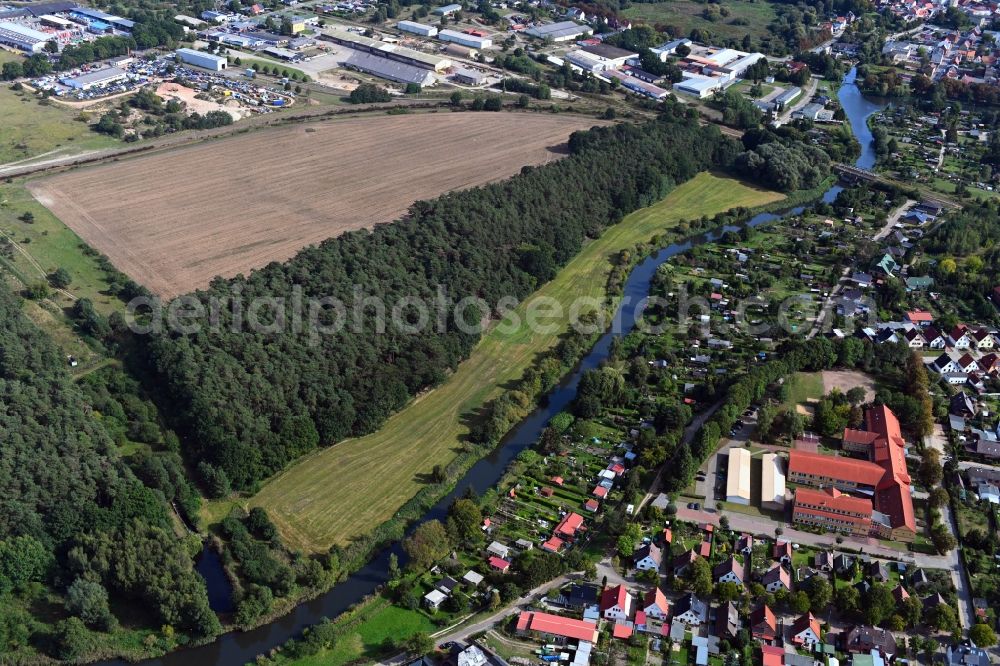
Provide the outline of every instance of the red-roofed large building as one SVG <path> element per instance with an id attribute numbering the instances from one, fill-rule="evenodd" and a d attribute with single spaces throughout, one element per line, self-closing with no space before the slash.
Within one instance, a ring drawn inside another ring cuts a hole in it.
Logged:
<path id="1" fill-rule="evenodd" d="M 884 473 L 883 469 L 871 462 L 846 457 L 830 456 L 793 449 L 789 453 L 788 480 L 793 483 L 823 487 L 836 487 L 843 491 L 861 490 L 873 491 L 878 484 Z"/>
<path id="2" fill-rule="evenodd" d="M 520 614 L 516 627 L 519 634 L 535 634 L 546 640 L 552 640 L 558 642 L 564 642 L 568 639 L 596 643 L 598 639 L 597 625 L 593 622 L 578 620 L 548 613 L 525 611 Z"/>
<path id="3" fill-rule="evenodd" d="M 818 490 L 800 487 L 795 490 L 795 498 L 792 518 L 795 523 L 815 526 L 828 530 L 860 536 L 867 536 L 871 530 L 873 509 L 871 500 L 852 497 L 841 492 L 835 488 L 829 488 Z"/>
<path id="4" fill-rule="evenodd" d="M 789 480 L 799 484 L 820 487 L 822 492 L 801 488 L 796 490 L 793 521 L 855 535 L 871 534 L 880 538 L 911 543 L 916 536 L 916 525 L 905 456 L 905 443 L 897 417 L 886 405 L 878 405 L 865 412 L 865 431 L 846 429 L 844 435 L 844 449 L 867 454 L 870 461 L 824 455 L 791 450 L 789 464 Z M 860 493 L 863 497 L 852 497 L 839 491 Z"/>

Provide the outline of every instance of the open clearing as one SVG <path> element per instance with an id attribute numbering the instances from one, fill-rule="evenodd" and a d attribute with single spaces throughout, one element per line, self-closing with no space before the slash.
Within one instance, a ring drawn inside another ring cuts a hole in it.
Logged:
<path id="1" fill-rule="evenodd" d="M 0 86 L 0 165 L 27 160 L 44 155 L 59 155 L 82 152 L 116 145 L 118 142 L 110 137 L 99 134 L 89 129 L 86 123 L 76 119 L 78 112 L 61 106 L 53 102 L 41 103 L 29 90 L 15 91 L 6 83 Z"/>
<path id="2" fill-rule="evenodd" d="M 872 377 L 862 372 L 845 370 L 837 371 L 822 371 L 823 394 L 827 394 L 835 388 L 845 393 L 852 388 L 859 387 L 865 389 L 865 403 L 874 400 L 875 394 L 875 383 Z"/>
<path id="3" fill-rule="evenodd" d="M 719 17 L 715 20 L 707 20 L 703 14 L 709 5 L 695 0 L 674 0 L 668 3 L 634 3 L 623 11 L 624 15 L 634 21 L 638 19 L 652 25 L 674 26 L 679 30 L 675 33 L 685 37 L 695 28 L 706 31 L 721 41 L 728 39 L 740 39 L 749 33 L 755 42 L 771 37 L 767 26 L 777 17 L 774 7 L 771 2 L 762 1 L 730 0 L 723 4 L 730 13 L 729 17 Z"/>
<path id="4" fill-rule="evenodd" d="M 455 457 L 468 430 L 462 419 L 499 393 L 499 387 L 521 376 L 538 354 L 554 346 L 568 325 L 564 319 L 547 334 L 529 334 L 526 327 L 503 335 L 497 326 L 485 335 L 472 354 L 443 385 L 418 397 L 404 409 L 392 416 L 380 430 L 363 438 L 347 440 L 309 455 L 267 483 L 251 501 L 251 505 L 266 507 L 289 547 L 319 552 L 366 533 L 387 519 L 422 487 L 417 476 L 430 472 L 435 464 L 446 464 Z M 652 238 L 683 219 L 694 219 L 739 206 L 753 207 L 782 199 L 779 193 L 756 189 L 734 180 L 703 173 L 680 186 L 656 205 L 634 212 L 583 249 L 555 278 L 537 291 L 533 296 L 552 298 L 562 304 L 564 313 L 574 298 L 587 297 L 604 300 L 610 267 L 608 257 Z M 211 520 L 226 513 L 229 505 L 219 501 L 206 507 L 206 517 Z M 524 303 L 513 312 L 524 322 L 526 307 Z"/>
<path id="5" fill-rule="evenodd" d="M 162 297 L 172 297 L 205 286 L 216 276 L 229 277 L 287 259 L 304 247 L 345 232 L 395 221 L 417 200 L 434 198 L 442 193 L 507 178 L 527 164 L 538 164 L 560 158 L 570 133 L 600 123 L 584 117 L 519 113 L 437 113 L 347 119 L 268 130 L 78 170 L 29 183 L 31 193 L 88 243 L 108 256 L 117 268 Z"/>

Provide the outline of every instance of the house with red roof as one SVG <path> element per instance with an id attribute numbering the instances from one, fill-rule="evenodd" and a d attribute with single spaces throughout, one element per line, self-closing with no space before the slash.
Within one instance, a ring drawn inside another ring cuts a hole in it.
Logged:
<path id="1" fill-rule="evenodd" d="M 613 621 L 626 621 L 631 617 L 633 609 L 634 601 L 630 592 L 624 586 L 620 584 L 615 586 L 606 588 L 602 594 L 599 608 L 602 615 L 605 619 Z"/>
<path id="2" fill-rule="evenodd" d="M 627 624 L 619 623 L 614 623 L 612 630 L 612 636 L 617 639 L 626 640 L 632 636 L 633 632 L 632 627 Z"/>
<path id="3" fill-rule="evenodd" d="M 503 559 L 495 556 L 491 556 L 488 561 L 490 567 L 495 570 L 501 573 L 507 573 L 511 565 L 509 561 Z"/>
<path id="4" fill-rule="evenodd" d="M 608 489 L 602 486 L 596 486 L 593 490 L 591 494 L 600 499 L 605 499 L 608 494 Z"/>
<path id="5" fill-rule="evenodd" d="M 658 586 L 648 592 L 643 599 L 642 612 L 647 616 L 663 621 L 670 615 L 670 607 L 667 598 Z"/>
<path id="6" fill-rule="evenodd" d="M 564 479 L 560 476 L 555 476 L 551 478 L 551 482 L 556 485 L 559 486 L 563 486 L 564 484 Z"/>
<path id="7" fill-rule="evenodd" d="M 587 499 L 583 505 L 585 510 L 592 513 L 597 511 L 599 507 L 599 502 L 595 499 Z"/>
<path id="8" fill-rule="evenodd" d="M 598 639 L 597 624 L 593 622 L 578 620 L 548 613 L 529 611 L 522 611 L 516 625 L 516 630 L 519 635 L 533 635 L 547 642 L 564 643 L 568 640 L 586 641 L 596 643 Z"/>
<path id="9" fill-rule="evenodd" d="M 562 549 L 564 542 L 562 539 L 553 536 L 546 541 L 541 545 L 541 549 L 548 552 L 557 553 Z"/>
<path id="10" fill-rule="evenodd" d="M 906 312 L 904 316 L 904 321 L 911 324 L 922 327 L 930 325 L 933 321 L 933 317 L 929 311 L 919 309 Z"/>
<path id="11" fill-rule="evenodd" d="M 761 645 L 762 661 L 762 666 L 784 666 L 784 658 L 785 652 L 784 648 L 768 645 Z"/>
<path id="12" fill-rule="evenodd" d="M 821 630 L 819 622 L 811 613 L 807 613 L 799 618 L 792 624 L 790 631 L 791 639 L 793 644 L 811 649 L 815 645 L 821 641 Z"/>
<path id="13" fill-rule="evenodd" d="M 772 641 L 776 639 L 777 635 L 777 624 L 776 617 L 771 609 L 766 604 L 762 604 L 750 613 L 750 630 L 754 639 L 765 641 Z"/>

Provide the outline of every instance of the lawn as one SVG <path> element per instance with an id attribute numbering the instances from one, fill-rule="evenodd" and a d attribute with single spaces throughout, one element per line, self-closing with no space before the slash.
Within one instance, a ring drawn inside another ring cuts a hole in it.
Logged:
<path id="1" fill-rule="evenodd" d="M 108 287 L 107 276 L 92 253 L 85 253 L 80 238 L 30 195 L 19 180 L 9 184 L 0 184 L 0 236 L 20 248 L 12 253 L 12 258 L 0 258 L 0 266 L 16 279 L 15 290 L 22 285 L 46 280 L 47 275 L 61 267 L 70 272 L 71 282 L 67 290 L 74 298 L 53 291 L 49 299 L 40 303 L 25 301 L 25 314 L 50 335 L 66 354 L 74 355 L 80 363 L 75 372 L 85 372 L 104 359 L 84 343 L 67 320 L 64 311 L 72 306 L 75 298 L 90 298 L 97 310 L 106 315 L 115 310 L 123 310 L 124 306 L 117 298 L 104 294 Z M 30 223 L 19 219 L 26 213 L 32 213 L 33 219 Z"/>
<path id="2" fill-rule="evenodd" d="M 731 0 L 723 4 L 730 11 L 730 15 L 714 21 L 706 20 L 702 14 L 708 5 L 694 0 L 672 0 L 668 2 L 635 3 L 623 11 L 624 16 L 634 20 L 639 19 L 653 25 L 659 24 L 677 26 L 683 36 L 688 36 L 693 28 L 710 32 L 719 41 L 726 39 L 741 39 L 749 33 L 756 43 L 765 38 L 771 36 L 768 26 L 776 17 L 775 9 L 769 1 L 749 2 L 745 0 Z M 743 21 L 747 25 L 738 25 Z"/>
<path id="3" fill-rule="evenodd" d="M 447 464 L 461 449 L 468 430 L 467 417 L 500 392 L 500 387 L 520 377 L 538 355 L 554 346 L 568 325 L 564 318 L 548 332 L 531 334 L 525 325 L 506 333 L 496 327 L 486 334 L 472 354 L 443 385 L 420 396 L 389 420 L 379 431 L 362 438 L 348 440 L 310 455 L 266 484 L 250 503 L 267 508 L 290 548 L 323 552 L 334 544 L 345 544 L 386 520 L 423 486 L 419 475 L 429 473 L 435 464 Z M 754 207 L 782 199 L 780 194 L 750 187 L 734 180 L 702 173 L 656 204 L 632 214 L 591 243 L 552 280 L 537 291 L 534 297 L 554 299 L 565 307 L 584 295 L 603 301 L 610 267 L 608 258 L 627 248 L 631 249 L 674 226 L 680 219 L 694 219 L 738 206 Z M 206 508 L 206 518 L 223 516 L 227 506 L 216 502 Z M 526 307 L 523 303 L 513 313 L 524 321 Z"/>
<path id="4" fill-rule="evenodd" d="M 7 83 L 0 86 L 0 132 L 0 165 L 56 152 L 61 154 L 106 148 L 117 143 L 114 139 L 91 131 L 85 122 L 76 120 L 77 112 L 52 102 L 43 104 L 28 91 L 13 91 Z"/>
<path id="5" fill-rule="evenodd" d="M 788 397 L 781 406 L 788 409 L 794 409 L 796 405 L 805 404 L 811 401 L 820 399 L 824 394 L 822 374 L 817 372 L 810 373 L 798 372 L 787 380 L 788 388 Z"/>
<path id="6" fill-rule="evenodd" d="M 358 619 L 352 618 L 352 625 L 338 637 L 332 649 L 324 650 L 313 656 L 294 661 L 295 666 L 338 666 L 360 660 L 373 661 L 371 657 L 376 656 L 385 639 L 399 641 L 419 632 L 430 634 L 438 630 L 427 616 L 417 611 L 412 611 L 391 604 L 383 598 L 362 610 Z"/>

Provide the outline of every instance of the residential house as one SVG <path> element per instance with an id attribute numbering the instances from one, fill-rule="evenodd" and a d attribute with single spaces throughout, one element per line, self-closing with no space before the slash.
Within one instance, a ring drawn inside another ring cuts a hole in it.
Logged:
<path id="1" fill-rule="evenodd" d="M 483 581 L 484 576 L 473 570 L 470 570 L 463 576 L 462 581 L 471 587 L 476 588 Z"/>
<path id="2" fill-rule="evenodd" d="M 956 325 L 949 334 L 949 345 L 956 350 L 968 350 L 973 346 L 974 342 L 971 332 L 965 325 Z"/>
<path id="3" fill-rule="evenodd" d="M 642 610 L 648 617 L 655 618 L 662 621 L 666 620 L 670 613 L 669 603 L 662 590 L 657 587 L 648 592 L 644 598 L 643 603 Z"/>
<path id="4" fill-rule="evenodd" d="M 742 627 L 739 612 L 733 601 L 729 601 L 718 608 L 716 614 L 715 634 L 719 639 L 731 641 L 737 637 Z"/>
<path id="5" fill-rule="evenodd" d="M 675 577 L 684 575 L 689 571 L 691 564 L 700 556 L 692 549 L 675 557 L 672 563 L 673 571 Z"/>
<path id="6" fill-rule="evenodd" d="M 988 351 L 993 350 L 996 344 L 996 341 L 993 333 L 985 328 L 980 328 L 972 333 L 973 341 L 974 339 L 975 348 L 981 351 Z"/>
<path id="7" fill-rule="evenodd" d="M 736 551 L 746 556 L 752 555 L 754 540 L 752 534 L 742 534 L 738 539 L 736 545 Z"/>
<path id="8" fill-rule="evenodd" d="M 764 641 L 772 641 L 776 639 L 777 635 L 777 623 L 775 615 L 766 604 L 762 604 L 750 613 L 750 630 L 754 639 Z"/>
<path id="9" fill-rule="evenodd" d="M 786 653 L 783 647 L 769 645 L 761 645 L 761 662 L 762 666 L 785 666 L 785 659 Z"/>
<path id="10" fill-rule="evenodd" d="M 789 573 L 781 563 L 776 563 L 762 576 L 761 583 L 769 593 L 773 593 L 780 589 L 791 591 L 791 578 Z"/>
<path id="11" fill-rule="evenodd" d="M 956 393 L 950 400 L 950 413 L 957 416 L 968 417 L 975 416 L 978 411 L 976 407 L 975 399 L 967 392 L 963 390 Z"/>
<path id="12" fill-rule="evenodd" d="M 876 650 L 886 659 L 890 659 L 899 654 L 895 638 L 891 632 L 885 629 L 870 626 L 858 625 L 840 634 L 841 647 L 845 652 L 865 654 L 870 654 Z"/>
<path id="13" fill-rule="evenodd" d="M 866 565 L 866 574 L 874 580 L 880 582 L 887 582 L 889 579 L 889 573 L 887 565 L 883 562 L 878 560 L 873 560 Z"/>
<path id="14" fill-rule="evenodd" d="M 567 597 L 567 605 L 572 608 L 579 609 L 599 604 L 600 588 L 595 585 L 583 584 L 573 584 L 570 588 Z"/>
<path id="15" fill-rule="evenodd" d="M 489 566 L 494 570 L 504 574 L 508 572 L 511 565 L 511 561 L 495 556 L 491 556 L 488 560 Z"/>
<path id="16" fill-rule="evenodd" d="M 937 373 L 942 375 L 961 372 L 961 369 L 956 359 L 953 359 L 948 353 L 941 353 L 931 364 L 932 369 Z"/>
<path id="17" fill-rule="evenodd" d="M 849 555 L 843 553 L 839 553 L 834 557 L 833 566 L 833 570 L 838 574 L 843 575 L 848 573 L 854 567 L 854 559 Z"/>
<path id="18" fill-rule="evenodd" d="M 601 596 L 600 609 L 602 615 L 605 619 L 613 621 L 625 621 L 629 620 L 632 614 L 634 601 L 630 592 L 624 586 L 620 584 L 615 586 L 606 588 Z"/>
<path id="19" fill-rule="evenodd" d="M 935 350 L 943 350 L 946 348 L 948 341 L 946 337 L 936 328 L 932 326 L 929 326 L 923 329 L 923 335 L 926 342 L 926 347 Z"/>
<path id="20" fill-rule="evenodd" d="M 487 554 L 503 559 L 510 559 L 510 548 L 507 546 L 496 541 L 493 541 L 487 548 Z"/>
<path id="21" fill-rule="evenodd" d="M 449 596 L 453 593 L 455 589 L 460 584 L 457 580 L 450 576 L 446 576 L 437 583 L 435 587 L 437 589 Z"/>
<path id="22" fill-rule="evenodd" d="M 911 596 L 904 587 L 900 584 L 893 588 L 892 593 L 893 597 L 897 604 L 897 606 L 905 601 Z"/>
<path id="23" fill-rule="evenodd" d="M 933 321 L 933 316 L 927 310 L 913 310 L 905 313 L 904 317 L 904 321 L 915 326 L 922 327 L 929 326 Z"/>
<path id="24" fill-rule="evenodd" d="M 786 541 L 777 541 L 773 548 L 773 558 L 785 564 L 791 564 L 793 552 L 791 543 Z"/>
<path id="25" fill-rule="evenodd" d="M 732 556 L 715 567 L 713 571 L 713 577 L 716 583 L 723 583 L 727 582 L 742 585 L 744 581 L 744 570 L 743 565 Z"/>
<path id="26" fill-rule="evenodd" d="M 515 629 L 519 635 L 533 635 L 550 642 L 564 643 L 568 640 L 583 641 L 596 644 L 598 639 L 597 624 L 591 621 L 578 620 L 553 614 L 529 611 L 523 611 L 520 615 Z"/>
<path id="27" fill-rule="evenodd" d="M 447 595 L 436 589 L 427 593 L 423 598 L 424 606 L 432 610 L 438 609 L 443 602 L 447 599 Z"/>
<path id="28" fill-rule="evenodd" d="M 644 571 L 659 571 L 662 560 L 662 549 L 651 543 L 641 547 L 634 553 L 633 558 L 634 566 L 637 570 Z"/>
<path id="29" fill-rule="evenodd" d="M 708 608 L 706 603 L 696 597 L 692 592 L 678 599 L 674 606 L 673 619 L 688 625 L 700 625 L 706 623 L 708 619 Z"/>
<path id="30" fill-rule="evenodd" d="M 825 572 L 829 572 L 833 570 L 834 562 L 834 556 L 832 552 L 824 550 L 816 553 L 814 557 L 814 566 L 821 571 Z"/>
<path id="31" fill-rule="evenodd" d="M 923 569 L 915 569 L 910 575 L 910 583 L 912 587 L 918 591 L 930 585 L 930 580 Z"/>
<path id="32" fill-rule="evenodd" d="M 957 646 L 948 646 L 946 650 L 946 659 L 949 666 L 990 666 L 992 663 L 989 653 L 984 649 L 977 646 L 969 641 Z"/>
<path id="33" fill-rule="evenodd" d="M 799 618 L 792 624 L 790 631 L 791 640 L 793 644 L 810 649 L 821 641 L 821 631 L 819 622 L 811 613 L 807 613 Z"/>

